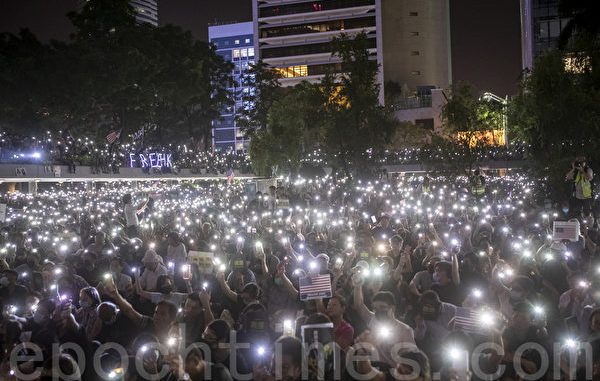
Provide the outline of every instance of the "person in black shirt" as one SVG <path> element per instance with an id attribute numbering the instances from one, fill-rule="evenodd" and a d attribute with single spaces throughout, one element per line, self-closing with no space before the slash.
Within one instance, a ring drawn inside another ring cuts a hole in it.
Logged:
<path id="1" fill-rule="evenodd" d="M 0 285 L 2 286 L 0 289 L 0 297 L 4 306 L 9 305 L 13 305 L 18 307 L 22 307 L 25 305 L 25 301 L 27 297 L 27 289 L 23 286 L 16 284 L 18 276 L 17 272 L 13 270 L 4 270 L 2 279 L 0 277 Z"/>

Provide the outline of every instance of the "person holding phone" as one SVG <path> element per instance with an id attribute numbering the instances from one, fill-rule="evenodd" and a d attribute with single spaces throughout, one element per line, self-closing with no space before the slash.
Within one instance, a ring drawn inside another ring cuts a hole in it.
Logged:
<path id="1" fill-rule="evenodd" d="M 572 217 L 588 217 L 591 213 L 593 198 L 593 189 L 592 185 L 593 175 L 593 170 L 588 166 L 584 155 L 578 155 L 571 164 L 571 168 L 565 176 L 565 181 L 572 181 L 572 189 L 570 211 Z"/>
<path id="2" fill-rule="evenodd" d="M 143 212 L 148 202 L 148 199 L 144 202 L 137 206 L 133 205 L 132 195 L 128 193 L 123 196 L 122 201 L 124 205 L 123 208 L 126 224 L 126 231 L 127 235 L 131 238 L 135 237 L 139 237 L 139 220 L 138 215 Z"/>

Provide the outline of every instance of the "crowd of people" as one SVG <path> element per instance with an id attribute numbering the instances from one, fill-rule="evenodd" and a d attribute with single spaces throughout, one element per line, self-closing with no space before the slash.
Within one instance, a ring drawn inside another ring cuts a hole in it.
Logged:
<path id="1" fill-rule="evenodd" d="M 451 380 L 600 379 L 600 227 L 590 209 L 545 202 L 535 179 L 517 174 L 497 178 L 478 171 L 473 177 L 396 176 L 376 182 L 337 177 L 282 179 L 260 191 L 241 181 L 228 184 L 215 182 L 141 185 L 109 184 L 93 191 L 69 184 L 34 195 L 15 193 L 4 196 L 7 210 L 0 236 L 0 293 L 2 312 L 0 379 L 247 380 Z M 571 221 L 572 239 L 555 235 L 554 221 Z M 578 160 L 567 176 L 578 181 L 592 177 Z"/>
<path id="2" fill-rule="evenodd" d="M 247 154 L 230 151 L 222 152 L 210 152 L 196 146 L 178 145 L 170 144 L 158 147 L 146 144 L 142 140 L 127 142 L 123 139 L 111 145 L 104 139 L 96 141 L 88 137 L 76 138 L 69 134 L 54 134 L 48 131 L 43 136 L 39 137 L 32 136 L 26 137 L 8 134 L 4 132 L 0 133 L 0 163 L 58 165 L 67 165 L 70 171 L 75 172 L 79 166 L 90 166 L 93 172 L 110 174 L 119 172 L 119 168 L 131 166 L 130 154 L 144 154 L 154 152 L 167 153 L 171 155 L 173 167 L 161 168 L 168 171 L 184 168 L 190 169 L 193 173 L 226 174 L 229 169 L 234 169 L 242 173 L 251 173 L 251 164 Z"/>
<path id="3" fill-rule="evenodd" d="M 190 168 L 194 173 L 224 174 L 231 168 L 244 173 L 251 173 L 251 163 L 246 153 L 230 151 L 209 152 L 198 146 L 185 145 L 153 147 L 140 141 L 129 142 L 122 139 L 111 145 L 104 138 L 97 142 L 87 137 L 76 138 L 71 135 L 61 133 L 57 135 L 47 131 L 43 137 L 25 137 L 0 133 L 0 163 L 17 163 L 55 165 L 67 165 L 74 171 L 80 166 L 91 166 L 95 172 L 117 173 L 120 168 L 130 166 L 130 153 L 162 152 L 172 154 L 174 168 Z M 466 155 L 473 155 L 468 159 L 480 162 L 497 161 L 524 160 L 528 158 L 529 146 L 520 142 L 507 146 L 488 147 L 471 151 L 459 146 L 426 146 L 419 148 L 410 148 L 365 153 L 372 162 L 382 165 L 414 164 L 423 163 L 444 163 L 466 159 Z M 302 164 L 321 167 L 329 165 L 323 152 L 317 150 L 306 155 L 302 160 Z"/>

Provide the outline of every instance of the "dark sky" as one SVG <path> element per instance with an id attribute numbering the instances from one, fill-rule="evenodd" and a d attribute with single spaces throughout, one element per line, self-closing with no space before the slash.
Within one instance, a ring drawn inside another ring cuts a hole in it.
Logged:
<path id="1" fill-rule="evenodd" d="M 520 4 L 518 0 L 450 0 L 453 79 L 455 81 L 466 80 L 482 91 L 491 91 L 501 96 L 516 93 L 518 78 L 521 72 Z"/>
<path id="2" fill-rule="evenodd" d="M 71 28 L 70 22 L 65 16 L 67 12 L 76 8 L 78 0 L 0 0 L 0 32 L 16 32 L 23 27 L 27 27 L 42 40 L 57 39 L 64 39 L 68 38 Z M 159 0 L 159 19 L 162 25 L 171 23 L 192 31 L 197 38 L 207 40 L 207 23 L 230 21 L 251 21 L 251 0 Z"/>
<path id="3" fill-rule="evenodd" d="M 480 90 L 488 90 L 501 95 L 514 93 L 521 67 L 520 38 L 519 0 L 450 0 L 451 7 L 453 74 L 454 81 L 465 80 L 471 82 Z M 78 0 L 0 0 L 0 31 L 16 32 L 22 27 L 27 27 L 43 40 L 68 38 L 71 29 L 70 24 L 64 15 L 76 6 Z M 161 24 L 171 23 L 192 31 L 197 38 L 207 40 L 207 24 L 217 21 L 251 21 L 251 0 L 159 0 L 159 16 Z"/>

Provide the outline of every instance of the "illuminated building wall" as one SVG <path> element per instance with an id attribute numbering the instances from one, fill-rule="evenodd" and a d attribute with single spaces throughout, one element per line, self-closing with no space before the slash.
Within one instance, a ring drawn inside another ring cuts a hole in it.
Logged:
<path id="1" fill-rule="evenodd" d="M 242 86 L 242 76 L 249 66 L 255 62 L 255 52 L 252 22 L 230 24 L 209 26 L 208 36 L 210 41 L 216 48 L 216 52 L 226 60 L 234 64 L 232 75 L 234 80 L 229 89 L 235 98 L 235 104 L 222 111 L 221 118 L 213 121 L 213 150 L 218 151 L 234 150 L 239 151 L 248 151 L 248 140 L 244 140 L 244 135 L 235 122 L 237 112 L 242 108 L 242 95 L 253 90 Z"/>

